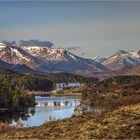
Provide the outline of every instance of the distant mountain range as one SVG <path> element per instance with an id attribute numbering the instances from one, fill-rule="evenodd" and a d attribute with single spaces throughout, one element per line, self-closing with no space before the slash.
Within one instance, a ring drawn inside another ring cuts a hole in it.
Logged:
<path id="1" fill-rule="evenodd" d="M 98 57 L 94 58 L 95 61 L 99 62 L 105 66 L 109 69 L 114 71 L 126 68 L 132 66 L 133 66 L 140 63 L 140 50 L 138 51 L 127 51 L 129 52 L 122 50 L 120 50 L 108 58 L 104 58 Z"/>
<path id="2" fill-rule="evenodd" d="M 109 71 L 109 69 L 107 67 L 100 63 L 92 59 L 88 59 L 77 56 L 63 49 L 59 49 L 51 48 L 41 46 L 21 46 L 23 47 L 8 44 L 0 43 L 0 54 L 1 64 L 3 60 L 6 64 L 4 65 L 15 65 L 10 67 L 12 67 L 12 68 L 20 65 L 25 66 L 29 68 L 29 70 L 33 70 L 43 72 L 55 72 L 53 73 L 60 72 L 65 72 L 77 74 L 89 75 L 93 75 L 94 72 L 102 72 Z"/>
<path id="3" fill-rule="evenodd" d="M 131 74 L 135 75 L 136 74 L 140 74 L 139 68 L 140 66 L 140 51 L 131 51 L 127 52 L 127 51 L 120 50 L 108 58 L 96 57 L 92 59 L 88 59 L 77 56 L 63 49 L 52 48 L 44 46 L 43 45 L 42 47 L 43 43 L 39 46 L 39 42 L 34 42 L 38 44 L 38 46 L 31 41 L 30 42 L 26 41 L 22 41 L 22 45 L 16 45 L 8 43 L 0 43 L 0 67 L 4 67 L 13 70 L 26 73 L 30 72 L 30 73 L 34 72 L 53 73 L 65 72 L 70 73 L 82 75 L 95 76 L 99 77 L 101 76 L 118 75 L 127 74 L 127 75 Z M 27 45 L 28 46 L 24 46 L 23 44 Z M 48 42 L 44 42 L 44 44 L 46 43 Z M 34 45 L 29 45 L 32 44 Z"/>

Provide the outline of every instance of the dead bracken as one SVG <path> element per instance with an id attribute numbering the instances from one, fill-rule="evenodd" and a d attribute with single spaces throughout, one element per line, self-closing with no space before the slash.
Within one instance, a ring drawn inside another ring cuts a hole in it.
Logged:
<path id="1" fill-rule="evenodd" d="M 35 138 L 39 139 L 43 138 L 48 139 L 90 139 L 96 138 L 97 139 L 105 138 L 120 139 L 129 139 L 131 138 L 136 139 L 140 138 L 140 104 L 135 104 L 137 105 L 134 105 L 123 107 L 107 113 L 103 115 L 103 114 L 99 116 L 93 115 L 93 113 L 87 113 L 83 115 L 79 116 L 73 116 L 72 118 L 51 122 L 42 125 L 38 127 L 27 128 L 21 129 L 13 129 L 0 135 L 1 138 L 18 139 L 26 139 Z"/>

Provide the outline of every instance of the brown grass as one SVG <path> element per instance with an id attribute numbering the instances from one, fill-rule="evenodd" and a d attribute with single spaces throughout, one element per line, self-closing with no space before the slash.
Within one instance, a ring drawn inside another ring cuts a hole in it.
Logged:
<path id="1" fill-rule="evenodd" d="M 12 126 L 11 126 L 7 123 L 0 122 L 0 134 L 1 134 L 13 128 Z"/>
<path id="2" fill-rule="evenodd" d="M 109 139 L 140 139 L 140 132 L 139 134 L 140 128 L 140 104 L 136 104 L 138 105 L 126 106 L 128 107 L 122 107 L 116 110 L 103 115 L 104 116 L 96 116 L 91 113 L 86 114 L 81 116 L 75 116 L 71 118 L 47 123 L 41 126 L 37 127 L 21 129 L 14 129 L 2 135 L 4 140 L 5 139 L 9 138 L 10 139 L 33 139 L 31 138 L 40 139 L 104 139 L 102 138 Z"/>

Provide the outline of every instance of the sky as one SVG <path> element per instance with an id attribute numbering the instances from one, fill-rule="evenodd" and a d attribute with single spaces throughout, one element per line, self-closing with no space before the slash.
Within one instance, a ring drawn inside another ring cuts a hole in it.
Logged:
<path id="1" fill-rule="evenodd" d="M 140 49 L 140 1 L 136 1 L 124 0 L 125 1 L 117 0 L 112 0 L 108 1 L 104 0 L 93 1 L 85 0 L 81 1 L 79 0 L 75 1 L 63 0 L 64 1 L 56 0 L 49 1 L 45 0 L 44 1 L 34 0 L 30 1 L 26 0 L 22 1 L 5 0 L 5 1 L 0 0 L 0 41 L 7 40 L 21 40 L 37 39 L 50 41 L 54 43 L 54 47 L 58 48 L 64 48 L 70 51 L 75 54 L 85 57 L 92 58 L 96 56 L 107 57 L 113 53 L 121 49 L 126 50 L 136 50 Z"/>

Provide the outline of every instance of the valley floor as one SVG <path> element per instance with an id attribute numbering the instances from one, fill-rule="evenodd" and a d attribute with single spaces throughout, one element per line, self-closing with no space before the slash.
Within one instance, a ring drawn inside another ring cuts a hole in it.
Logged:
<path id="1" fill-rule="evenodd" d="M 0 134 L 0 138 L 3 139 L 29 139 L 33 138 L 40 139 L 44 138 L 45 139 L 94 139 L 92 138 L 99 139 L 105 138 L 114 139 L 114 138 L 121 139 L 139 139 L 140 137 L 140 104 L 135 104 L 137 105 L 133 105 L 124 107 L 120 107 L 120 108 L 102 115 L 96 115 L 93 113 L 87 113 L 83 115 L 79 116 L 74 116 L 68 119 L 60 120 L 43 124 L 43 125 L 37 127 L 18 129 L 13 129 L 7 132 Z"/>

